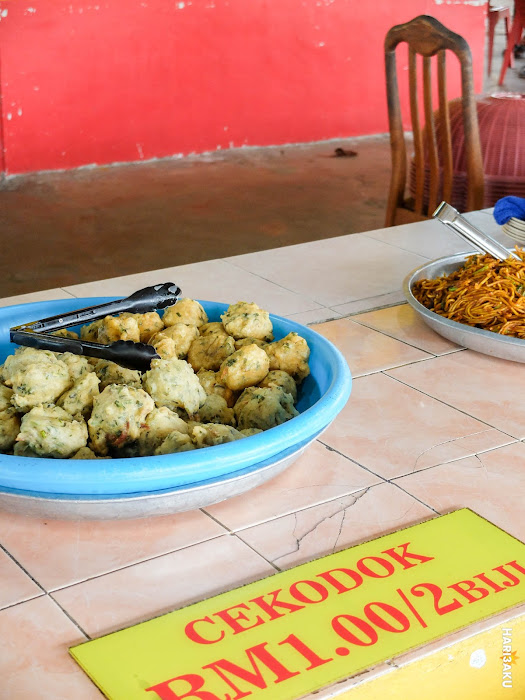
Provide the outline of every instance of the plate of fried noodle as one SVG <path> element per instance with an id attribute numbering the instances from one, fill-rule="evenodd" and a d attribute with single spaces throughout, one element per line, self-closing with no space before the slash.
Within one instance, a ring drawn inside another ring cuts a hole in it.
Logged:
<path id="1" fill-rule="evenodd" d="M 407 301 L 430 327 L 443 336 L 459 345 L 490 355 L 519 362 L 525 362 L 525 251 L 517 246 L 514 251 L 519 259 L 510 257 L 503 261 L 498 260 L 487 254 L 461 254 L 439 259 L 418 268 L 408 275 L 403 286 Z"/>

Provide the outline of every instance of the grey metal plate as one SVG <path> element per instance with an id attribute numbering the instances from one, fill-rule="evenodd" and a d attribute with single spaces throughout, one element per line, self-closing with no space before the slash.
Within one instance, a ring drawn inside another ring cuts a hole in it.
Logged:
<path id="1" fill-rule="evenodd" d="M 214 483 L 208 483 L 175 490 L 138 496 L 129 496 L 99 500 L 89 499 L 74 499 L 44 498 L 14 493 L 0 492 L 0 509 L 28 516 L 69 520 L 100 520 L 141 518 L 171 514 L 205 507 L 241 494 L 260 485 L 279 474 L 291 465 L 313 441 L 313 439 L 296 451 L 262 468 L 246 474 L 218 480 Z"/>
<path id="2" fill-rule="evenodd" d="M 433 279 L 443 275 L 447 275 L 458 269 L 467 257 L 474 253 L 469 252 L 441 258 L 426 264 L 412 271 L 405 279 L 403 283 L 403 291 L 408 302 L 420 316 L 426 324 L 443 337 L 463 347 L 471 349 L 484 354 L 521 363 L 525 363 L 525 340 L 492 332 L 462 324 L 443 317 L 431 311 L 417 301 L 412 293 L 414 283 L 422 279 Z"/>

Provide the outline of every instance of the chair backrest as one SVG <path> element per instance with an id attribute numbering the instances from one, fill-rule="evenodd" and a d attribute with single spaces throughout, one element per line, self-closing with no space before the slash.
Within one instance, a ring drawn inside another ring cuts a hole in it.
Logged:
<path id="1" fill-rule="evenodd" d="M 392 170 L 385 225 L 389 226 L 429 218 L 441 200 L 449 201 L 453 182 L 453 164 L 446 75 L 447 52 L 452 52 L 458 59 L 461 71 L 461 97 L 467 168 L 467 210 L 481 209 L 483 201 L 483 165 L 475 100 L 473 88 L 472 61 L 470 49 L 464 38 L 449 30 L 433 17 L 421 15 L 406 23 L 394 26 L 388 32 L 385 39 L 385 65 L 392 166 Z M 415 192 L 411 199 L 406 200 L 407 168 L 407 146 L 400 105 L 396 59 L 396 49 L 401 42 L 408 44 L 408 69 L 410 116 L 413 140 L 415 177 Z M 433 104 L 432 84 L 433 70 L 437 65 L 438 105 L 436 111 Z M 419 99 L 424 105 L 424 126 L 420 121 Z M 436 120 L 439 127 L 439 151 L 436 129 Z M 422 69 L 418 69 L 418 63 L 422 63 Z"/>

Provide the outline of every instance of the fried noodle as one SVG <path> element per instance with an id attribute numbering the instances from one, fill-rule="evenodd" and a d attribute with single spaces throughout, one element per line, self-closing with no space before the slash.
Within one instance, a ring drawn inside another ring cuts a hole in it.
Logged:
<path id="1" fill-rule="evenodd" d="M 509 336 L 525 339 L 525 250 L 516 247 L 515 251 L 520 260 L 510 257 L 502 262 L 487 254 L 478 254 L 469 256 L 461 267 L 451 274 L 434 279 L 425 279 L 418 281 L 413 285 L 412 292 L 415 298 L 428 309 L 440 315 L 457 322 Z"/>

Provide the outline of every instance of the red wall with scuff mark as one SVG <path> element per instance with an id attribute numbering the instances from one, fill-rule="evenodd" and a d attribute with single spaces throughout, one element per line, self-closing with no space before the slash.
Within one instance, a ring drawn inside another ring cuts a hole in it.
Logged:
<path id="1" fill-rule="evenodd" d="M 0 81 L 5 172 L 12 173 L 131 161 L 250 145 L 260 146 L 303 142 L 387 132 L 384 78 L 383 39 L 389 27 L 420 14 L 431 14 L 468 40 L 474 57 L 476 88 L 481 91 L 484 47 L 484 3 L 435 0 L 375 0 L 123 0 L 1 0 L 0 5 Z"/>

